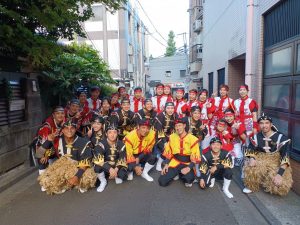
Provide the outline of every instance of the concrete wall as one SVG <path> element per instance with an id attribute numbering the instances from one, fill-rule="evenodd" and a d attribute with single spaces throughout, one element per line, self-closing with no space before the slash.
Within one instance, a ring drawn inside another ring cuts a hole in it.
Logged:
<path id="1" fill-rule="evenodd" d="M 27 77 L 25 84 L 25 91 L 24 95 L 26 102 L 25 117 L 25 121 L 10 125 L 0 126 L 0 174 L 5 172 L 11 169 L 28 161 L 29 157 L 29 150 L 28 146 L 31 142 L 36 133 L 37 130 L 41 123 L 42 118 L 41 105 L 41 101 L 39 89 L 36 93 L 32 89 L 32 81 L 35 80 L 38 86 L 37 78 L 37 74 L 26 74 L 16 73 L 13 77 Z"/>
<path id="2" fill-rule="evenodd" d="M 228 60 L 232 59 L 245 53 L 246 27 L 247 0 L 237 0 L 233 1 L 229 0 L 211 0 L 203 2 L 203 19 L 204 23 L 203 34 L 203 63 L 200 77 L 203 77 L 204 88 L 208 88 L 208 73 L 213 72 L 214 74 L 214 92 L 218 90 L 217 71 L 222 68 L 225 68 L 225 82 L 228 83 Z"/>

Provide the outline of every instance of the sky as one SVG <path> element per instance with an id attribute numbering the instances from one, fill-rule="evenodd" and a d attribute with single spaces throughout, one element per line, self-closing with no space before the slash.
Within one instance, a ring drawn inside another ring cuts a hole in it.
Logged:
<path id="1" fill-rule="evenodd" d="M 155 32 L 155 28 L 156 28 L 161 35 L 168 41 L 168 34 L 170 30 L 173 30 L 175 34 L 175 40 L 177 49 L 178 48 L 183 46 L 183 36 L 178 34 L 186 32 L 187 34 L 187 43 L 188 45 L 189 22 L 189 13 L 187 12 L 189 5 L 189 0 L 139 0 L 143 8 L 154 25 L 154 28 L 139 5 L 138 3 L 137 5 L 139 12 L 140 17 L 150 32 L 153 33 L 154 37 L 164 44 L 167 45 L 166 41 L 162 39 L 159 34 Z M 154 57 L 162 56 L 165 52 L 166 47 L 165 47 L 149 35 L 149 55 L 153 54 L 151 55 Z"/>

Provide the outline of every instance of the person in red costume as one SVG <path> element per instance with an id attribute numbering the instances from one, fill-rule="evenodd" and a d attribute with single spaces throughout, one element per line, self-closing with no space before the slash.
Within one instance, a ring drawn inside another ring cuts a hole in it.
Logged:
<path id="1" fill-rule="evenodd" d="M 90 120 L 93 114 L 93 113 L 89 108 L 88 106 L 87 95 L 85 91 L 81 91 L 77 93 L 77 94 L 79 101 L 79 111 L 81 119 L 79 126 L 80 126 L 78 133 L 80 136 L 84 136 L 86 134 L 87 128 L 90 124 Z"/>
<path id="2" fill-rule="evenodd" d="M 119 102 L 119 93 L 117 92 L 118 93 L 113 93 L 111 97 L 111 110 L 113 111 L 117 110 L 121 108 L 121 104 Z"/>
<path id="3" fill-rule="evenodd" d="M 233 142 L 232 140 L 233 146 L 233 150 L 231 154 L 235 159 L 235 165 L 239 166 L 242 164 L 243 160 L 243 155 L 242 146 L 245 142 L 247 137 L 245 125 L 235 118 L 234 111 L 230 109 L 227 109 L 224 113 L 224 118 L 227 123 L 227 130 L 233 137 Z"/>
<path id="4" fill-rule="evenodd" d="M 169 102 L 173 102 L 173 97 L 171 91 L 171 86 L 167 84 L 165 84 L 164 86 L 163 93 L 164 91 L 164 96 L 167 97 L 167 100 L 165 101 Z"/>
<path id="5" fill-rule="evenodd" d="M 176 98 L 174 102 L 175 104 L 175 112 L 178 114 L 179 118 L 185 117 L 187 112 L 188 112 L 188 106 L 184 100 L 184 89 L 182 88 L 180 88 L 176 90 Z"/>
<path id="6" fill-rule="evenodd" d="M 60 106 L 58 106 L 54 108 L 52 115 L 48 117 L 38 131 L 37 135 L 36 152 L 36 157 L 38 161 L 39 167 L 39 175 L 41 175 L 45 170 L 51 162 L 52 161 L 48 159 L 54 159 L 59 157 L 58 152 L 55 152 L 51 150 L 53 143 L 57 143 L 62 127 L 62 125 L 65 121 L 65 117 L 64 108 Z M 46 191 L 43 189 L 42 187 L 42 191 Z"/>
<path id="7" fill-rule="evenodd" d="M 159 82 L 156 86 L 156 94 L 153 98 L 152 96 L 153 107 L 156 112 L 159 113 L 164 111 L 164 107 L 166 102 L 167 102 L 167 97 L 163 95 L 164 91 L 164 85 L 160 83 Z"/>
<path id="8" fill-rule="evenodd" d="M 235 117 L 242 123 L 243 123 L 246 129 L 246 133 L 248 138 L 258 133 L 259 128 L 257 120 L 258 105 L 256 101 L 251 98 L 248 97 L 248 94 L 249 90 L 248 85 L 245 84 L 241 86 L 240 85 L 239 90 L 240 98 L 234 101 L 234 105 Z"/>
<path id="9" fill-rule="evenodd" d="M 199 93 L 199 98 L 198 105 L 201 110 L 201 118 L 200 118 L 203 124 L 207 127 L 208 131 L 208 133 L 204 138 L 201 143 L 201 148 L 202 150 L 207 149 L 209 149 L 210 146 L 211 134 L 212 133 L 209 126 L 210 122 L 210 121 L 212 118 L 213 112 L 215 111 L 215 107 L 212 103 L 212 99 L 208 98 L 208 92 L 206 89 L 202 89 Z"/>
<path id="10" fill-rule="evenodd" d="M 121 103 L 122 99 L 129 99 L 130 96 L 128 95 L 125 87 L 122 86 L 118 88 L 119 98 L 119 103 Z"/>
<path id="11" fill-rule="evenodd" d="M 228 152 L 231 152 L 233 149 L 233 145 L 232 140 L 233 142 L 233 136 L 232 134 L 228 132 L 227 128 L 227 124 L 225 120 L 223 119 L 222 119 L 217 122 L 216 130 L 215 134 L 211 137 L 211 139 L 216 138 L 220 139 L 222 143 L 222 149 Z M 204 149 L 203 152 L 203 154 L 206 154 L 209 149 Z"/>
<path id="12" fill-rule="evenodd" d="M 215 93 L 213 94 L 213 99 L 212 104 L 213 104 L 215 108 L 212 119 L 211 118 L 210 125 L 211 135 L 214 135 L 216 128 L 217 122 L 224 117 L 224 113 L 227 108 L 232 109 L 234 108 L 233 103 L 233 99 L 232 99 L 228 96 L 229 90 L 229 89 L 228 85 L 223 84 L 221 85 L 220 86 L 219 91 L 220 97 L 214 97 L 216 95 Z"/>
<path id="13" fill-rule="evenodd" d="M 141 109 L 143 108 L 144 101 L 142 89 L 141 87 L 136 87 L 134 90 L 134 96 L 130 96 L 130 110 L 135 113 L 136 113 Z"/>
<path id="14" fill-rule="evenodd" d="M 197 95 L 198 95 L 198 91 L 196 89 L 193 89 L 189 90 L 189 99 L 187 103 L 188 110 L 189 114 L 191 112 L 191 108 L 194 106 L 198 106 Z"/>
<path id="15" fill-rule="evenodd" d="M 94 87 L 91 87 L 91 97 L 87 99 L 88 103 L 88 107 L 93 111 L 96 112 L 100 109 L 101 104 L 101 100 L 99 99 L 100 93 L 100 87 L 96 86 L 92 86 Z"/>

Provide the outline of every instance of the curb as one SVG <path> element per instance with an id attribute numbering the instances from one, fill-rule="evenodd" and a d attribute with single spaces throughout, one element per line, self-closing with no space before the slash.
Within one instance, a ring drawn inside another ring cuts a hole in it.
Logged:
<path id="1" fill-rule="evenodd" d="M 9 181 L 2 185 L 1 183 L 0 189 L 0 193 L 1 193 L 15 184 L 28 176 L 37 170 L 37 167 L 29 167 L 29 168 L 24 171 L 25 172 L 20 173 L 16 176 L 12 176 L 12 179 L 9 179 Z"/>
<path id="2" fill-rule="evenodd" d="M 252 194 L 245 194 L 248 198 L 250 201 L 263 217 L 266 221 L 268 224 L 273 225 L 281 225 L 282 223 L 273 215 L 257 197 L 255 193 L 250 193 Z M 233 176 L 233 178 L 234 182 L 241 188 L 241 191 L 244 187 L 237 179 L 237 178 Z"/>

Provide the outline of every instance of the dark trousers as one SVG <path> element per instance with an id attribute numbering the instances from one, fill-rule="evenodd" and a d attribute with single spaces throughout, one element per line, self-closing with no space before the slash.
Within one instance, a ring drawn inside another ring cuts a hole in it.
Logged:
<path id="1" fill-rule="evenodd" d="M 185 174 L 185 175 L 181 173 L 181 169 L 182 169 L 188 166 L 185 166 L 187 165 L 181 164 L 174 168 L 169 168 L 167 173 L 165 175 L 161 175 L 158 180 L 160 186 L 166 187 L 167 186 L 172 182 L 173 178 L 179 175 L 180 179 L 185 183 L 191 184 L 194 180 L 195 176 L 194 173 L 195 172 L 191 169 L 189 173 Z"/>
<path id="2" fill-rule="evenodd" d="M 57 156 L 55 155 L 53 155 L 49 157 L 47 162 L 44 164 L 43 165 L 40 161 L 40 158 L 37 158 L 38 164 L 38 168 L 39 170 L 43 170 L 47 168 L 49 165 L 49 159 L 54 160 L 58 159 L 57 158 Z"/>
<path id="3" fill-rule="evenodd" d="M 117 177 L 123 180 L 127 180 L 127 168 L 121 167 L 120 167 L 117 174 Z M 105 173 L 105 177 L 108 178 L 109 176 L 109 171 L 105 170 L 103 167 L 96 165 L 95 164 L 94 169 L 95 173 L 100 173 L 104 172 Z"/>
<path id="4" fill-rule="evenodd" d="M 141 153 L 139 154 L 134 155 L 135 158 L 139 158 L 140 160 L 140 164 L 142 164 L 142 165 L 146 163 L 150 163 L 148 164 L 153 165 L 155 164 L 157 160 L 156 156 L 152 153 L 147 154 Z M 137 165 L 135 162 L 133 163 L 129 163 L 128 166 L 128 171 L 131 172 L 132 172 Z"/>
<path id="5" fill-rule="evenodd" d="M 209 172 L 206 174 L 201 174 L 201 179 L 205 179 L 204 180 L 207 188 L 211 183 L 211 179 L 214 178 L 219 180 L 223 180 L 224 178 L 230 180 L 232 179 L 233 173 L 231 168 L 223 168 L 221 169 L 217 169 L 214 174 L 211 175 Z"/>

